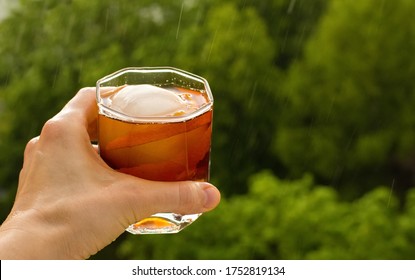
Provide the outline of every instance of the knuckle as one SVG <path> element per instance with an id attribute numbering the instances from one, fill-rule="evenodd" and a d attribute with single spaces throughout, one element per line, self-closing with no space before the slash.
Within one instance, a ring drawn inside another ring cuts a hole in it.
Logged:
<path id="1" fill-rule="evenodd" d="M 37 136 L 28 141 L 28 143 L 26 145 L 26 149 L 30 149 L 36 145 L 36 144 L 39 140 L 39 136 Z"/>
<path id="2" fill-rule="evenodd" d="M 30 155 L 35 148 L 37 143 L 39 140 L 39 136 L 38 136 L 36 137 L 35 137 L 28 141 L 28 143 L 26 145 L 24 152 L 24 156 L 26 157 Z"/>
<path id="3" fill-rule="evenodd" d="M 53 139 L 61 137 L 64 133 L 64 125 L 63 121 L 57 118 L 55 118 L 48 120 L 43 126 L 41 134 L 42 138 Z"/>
<path id="4" fill-rule="evenodd" d="M 96 93 L 95 92 L 95 89 L 96 91 L 95 87 L 84 87 L 80 89 L 79 88 L 78 94 L 88 94 L 92 92 Z"/>

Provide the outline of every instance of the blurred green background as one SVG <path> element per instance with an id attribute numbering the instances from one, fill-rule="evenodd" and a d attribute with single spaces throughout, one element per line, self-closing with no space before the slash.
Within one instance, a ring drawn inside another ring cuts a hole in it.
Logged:
<path id="1" fill-rule="evenodd" d="M 29 139 L 38 135 L 44 122 L 51 117 L 82 87 L 95 85 L 96 80 L 119 69 L 130 66 L 174 66 L 208 78 L 215 98 L 214 131 L 212 149 L 212 182 L 222 190 L 223 199 L 218 209 L 203 215 L 191 227 L 176 235 L 134 236 L 126 234 L 92 258 L 97 259 L 415 259 L 415 23 L 414 19 L 415 1 L 339 0 L 228 0 L 135 0 L 2 0 L 1 4 L 0 41 L 0 219 L 4 219 L 12 206 L 25 145 Z"/>

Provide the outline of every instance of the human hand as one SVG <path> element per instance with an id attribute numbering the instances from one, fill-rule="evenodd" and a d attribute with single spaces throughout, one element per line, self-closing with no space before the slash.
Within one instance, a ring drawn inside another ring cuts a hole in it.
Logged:
<path id="1" fill-rule="evenodd" d="M 220 193 L 215 187 L 208 183 L 186 181 L 182 182 L 161 182 L 149 181 L 114 171 L 101 159 L 96 149 L 90 142 L 96 138 L 96 129 L 97 111 L 94 88 L 84 88 L 54 117 L 45 124 L 39 137 L 32 139 L 25 148 L 23 167 L 20 174 L 16 199 L 10 214 L 0 228 L 0 259 L 85 259 L 98 252 L 122 234 L 129 225 L 158 212 L 172 212 L 186 214 L 206 212 L 216 207 L 220 200 Z"/>

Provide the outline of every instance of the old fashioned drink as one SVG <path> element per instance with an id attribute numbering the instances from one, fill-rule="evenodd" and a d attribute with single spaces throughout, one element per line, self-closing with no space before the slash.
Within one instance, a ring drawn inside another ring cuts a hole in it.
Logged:
<path id="1" fill-rule="evenodd" d="M 179 181 L 186 180 L 209 181 L 210 153 L 212 125 L 213 99 L 208 84 L 204 79 L 189 73 L 172 68 L 129 68 L 120 71 L 98 81 L 97 86 L 97 97 L 99 109 L 98 127 L 100 155 L 108 165 L 117 171 L 145 179 L 160 181 Z M 159 213 L 131 225 L 127 230 L 135 234 L 162 233 L 175 233 L 192 223 L 201 214 L 185 215 L 178 213 Z"/>

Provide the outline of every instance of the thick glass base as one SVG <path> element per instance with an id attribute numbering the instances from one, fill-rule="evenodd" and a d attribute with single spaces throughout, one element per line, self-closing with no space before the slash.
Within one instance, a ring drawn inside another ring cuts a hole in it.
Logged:
<path id="1" fill-rule="evenodd" d="M 176 233 L 180 231 L 195 221 L 201 214 L 197 214 L 183 215 L 172 213 L 158 213 L 148 218 L 146 218 L 130 226 L 125 230 L 133 234 L 169 234 Z"/>

